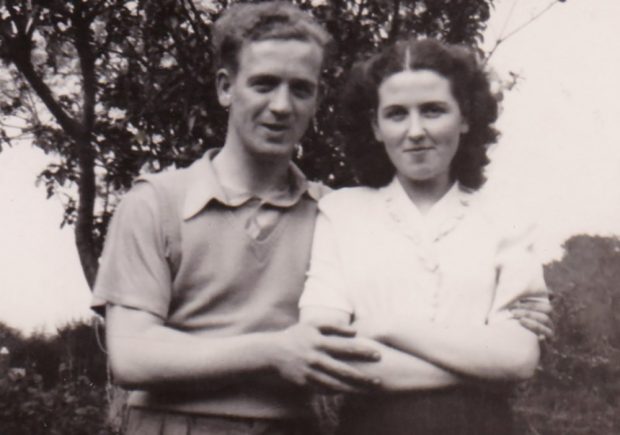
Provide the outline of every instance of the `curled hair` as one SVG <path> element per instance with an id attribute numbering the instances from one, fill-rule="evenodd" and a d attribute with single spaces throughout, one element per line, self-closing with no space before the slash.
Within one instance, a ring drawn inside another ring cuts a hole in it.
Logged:
<path id="1" fill-rule="evenodd" d="M 498 104 L 490 89 L 489 80 L 473 51 L 465 47 L 446 44 L 433 39 L 415 40 L 411 39 L 396 42 L 364 61 L 356 63 L 353 67 L 343 93 L 340 128 L 345 137 L 346 151 L 361 184 L 373 187 L 381 187 L 389 183 L 395 174 L 395 169 L 388 156 L 383 145 L 376 141 L 372 129 L 372 118 L 376 113 L 379 102 L 378 90 L 382 82 L 393 74 L 408 70 L 431 70 L 449 80 L 452 92 L 469 127 L 468 132 L 461 135 L 458 150 L 451 163 L 451 178 L 467 188 L 478 189 L 485 183 L 483 168 L 489 163 L 487 148 L 497 140 L 498 133 L 492 126 L 498 116 Z"/>
<path id="2" fill-rule="evenodd" d="M 331 37 L 312 16 L 291 3 L 282 1 L 270 1 L 259 3 L 237 3 L 230 7 L 215 23 L 213 33 L 213 46 L 215 58 L 215 69 L 226 68 L 233 74 L 238 71 L 239 61 L 238 55 L 244 43 L 272 39 L 309 41 L 316 43 L 323 51 L 324 57 L 331 43 Z"/>

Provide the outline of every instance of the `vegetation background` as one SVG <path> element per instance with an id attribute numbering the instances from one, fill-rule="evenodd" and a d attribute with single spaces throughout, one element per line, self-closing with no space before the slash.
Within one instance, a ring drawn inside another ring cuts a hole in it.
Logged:
<path id="1" fill-rule="evenodd" d="M 209 40 L 211 24 L 229 4 L 227 0 L 1 0 L 0 5 L 0 110 L 3 118 L 23 120 L 19 132 L 0 123 L 0 150 L 25 138 L 55 159 L 38 177 L 50 196 L 60 199 L 64 206 L 63 225 L 73 226 L 81 263 L 88 283 L 95 282 L 97 260 L 105 237 L 106 226 L 117 202 L 138 174 L 188 165 L 206 149 L 222 143 L 225 113 L 217 106 L 213 93 Z M 582 434 L 612 435 L 620 432 L 620 340 L 618 280 L 620 273 L 620 242 L 612 238 L 578 236 L 566 241 L 564 258 L 546 265 L 546 279 L 555 293 L 556 339 L 546 345 L 541 371 L 535 379 L 519 387 L 514 400 L 523 434 L 575 435 Z M 108 405 L 116 391 L 109 387 L 105 358 L 95 332 L 101 335 L 101 326 L 73 322 L 59 329 L 58 335 L 34 334 L 29 337 L 5 325 L 0 325 L 0 346 L 10 350 L 9 356 L 0 356 L 0 433 L 10 435 L 35 434 L 113 434 L 119 420 L 108 418 Z M 312 11 L 336 38 L 335 62 L 326 72 L 326 84 L 318 121 L 308 134 L 297 162 L 309 176 L 336 187 L 355 183 L 355 178 L 342 157 L 340 136 L 335 128 L 335 97 L 349 64 L 377 45 L 412 32 L 479 47 L 494 1 L 488 0 L 298 0 L 299 5 Z M 514 86 L 516 77 L 498 80 L 498 92 Z"/>
<path id="2" fill-rule="evenodd" d="M 516 387 L 514 402 L 520 435 L 616 435 L 620 432 L 620 296 L 618 289 L 620 278 L 620 239 L 579 235 L 566 241 L 564 258 L 545 266 L 546 279 L 554 294 L 556 337 L 544 345 L 543 360 L 536 377 Z M 112 393 L 107 384 L 106 357 L 97 341 L 96 332 L 102 333 L 101 326 L 74 322 L 61 328 L 56 336 L 34 335 L 27 337 L 0 323 L 0 342 L 11 349 L 10 366 L 26 368 L 25 374 L 2 374 L 0 364 L 0 434 L 8 435 L 113 435 L 119 422 L 109 418 L 108 403 Z"/>

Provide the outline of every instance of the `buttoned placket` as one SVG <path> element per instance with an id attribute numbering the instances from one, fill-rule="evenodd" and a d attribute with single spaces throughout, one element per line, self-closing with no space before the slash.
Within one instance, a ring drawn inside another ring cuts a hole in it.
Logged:
<path id="1" fill-rule="evenodd" d="M 443 280 L 441 266 L 437 253 L 438 243 L 453 230 L 464 215 L 464 207 L 468 205 L 467 201 L 460 197 L 457 205 L 450 204 L 452 198 L 445 198 L 449 204 L 435 204 L 443 207 L 447 205 L 449 207 L 446 213 L 429 211 L 430 215 L 424 217 L 408 197 L 401 186 L 392 184 L 387 187 L 386 209 L 392 221 L 400 232 L 411 242 L 412 251 L 416 254 L 416 258 L 422 269 L 432 277 L 429 281 L 431 309 L 429 316 L 429 321 L 435 321 L 439 313 Z M 435 226 L 432 214 L 439 214 L 439 218 Z M 392 183 L 399 183 L 395 179 Z"/>

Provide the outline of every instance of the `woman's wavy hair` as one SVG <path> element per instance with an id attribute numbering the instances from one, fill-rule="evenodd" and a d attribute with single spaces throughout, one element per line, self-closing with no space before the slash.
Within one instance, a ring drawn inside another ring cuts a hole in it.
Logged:
<path id="1" fill-rule="evenodd" d="M 375 139 L 372 129 L 372 123 L 379 103 L 378 90 L 382 82 L 391 75 L 408 70 L 432 70 L 450 81 L 452 92 L 469 127 L 469 131 L 461 136 L 457 152 L 451 164 L 451 177 L 466 188 L 478 189 L 486 182 L 483 171 L 488 162 L 487 149 L 498 138 L 498 132 L 492 127 L 498 115 L 498 103 L 491 91 L 488 77 L 474 52 L 467 47 L 447 44 L 434 39 L 411 39 L 397 41 L 369 58 L 354 65 L 343 91 L 340 123 L 340 129 L 345 141 L 345 152 L 352 164 L 358 180 L 363 186 L 380 187 L 387 185 L 395 174 L 395 169 L 388 156 L 383 145 Z"/>

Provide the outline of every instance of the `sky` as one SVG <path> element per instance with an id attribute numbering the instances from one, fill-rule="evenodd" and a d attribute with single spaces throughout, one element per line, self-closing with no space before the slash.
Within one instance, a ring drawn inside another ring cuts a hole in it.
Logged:
<path id="1" fill-rule="evenodd" d="M 620 111 L 620 0 L 568 0 L 553 7 L 539 18 L 501 43 L 488 63 L 501 78 L 508 78 L 511 72 L 519 77 L 516 86 L 504 95 L 502 114 L 497 125 L 503 135 L 492 151 L 486 191 L 490 198 L 514 199 L 522 205 L 522 210 L 539 221 L 542 258 L 546 261 L 561 258 L 561 243 L 573 234 L 620 235 L 620 139 L 617 134 Z M 29 145 L 21 145 L 0 151 L 0 320 L 27 333 L 38 331 L 53 333 L 56 328 L 74 319 L 91 317 L 88 308 L 90 294 L 80 268 L 71 228 L 59 229 L 63 209 L 57 199 L 46 200 L 44 186 L 35 187 L 35 177 L 51 159 Z M 496 8 L 492 15 L 486 35 L 486 48 L 491 48 L 499 37 L 516 29 L 549 4 L 551 0 L 495 0 Z"/>

